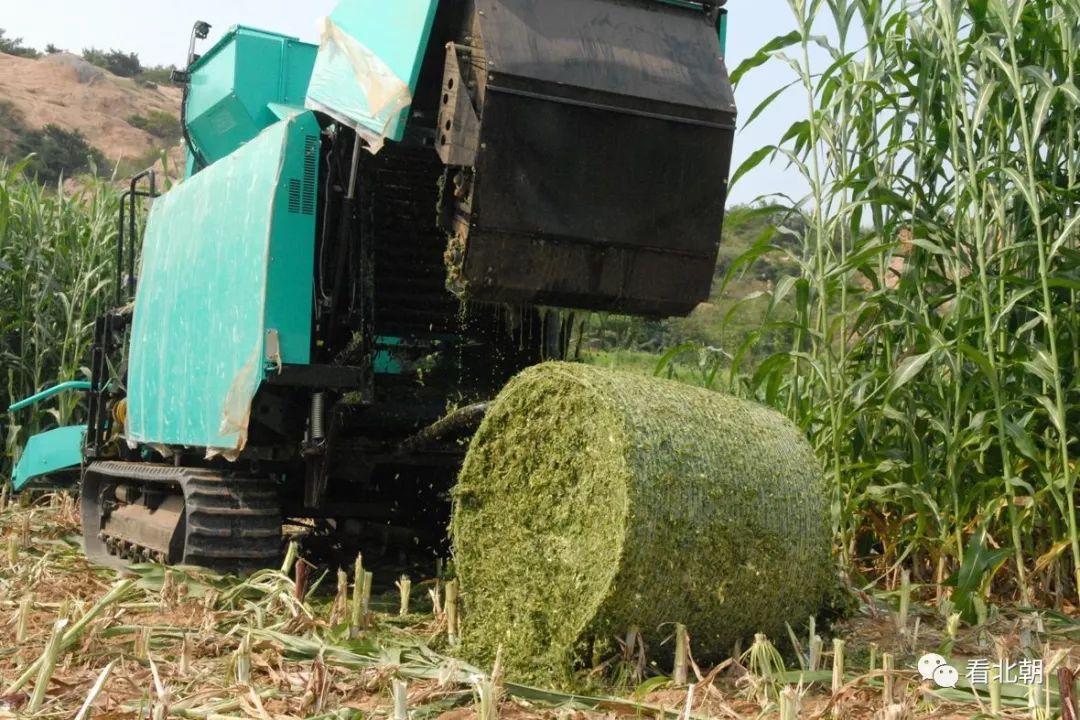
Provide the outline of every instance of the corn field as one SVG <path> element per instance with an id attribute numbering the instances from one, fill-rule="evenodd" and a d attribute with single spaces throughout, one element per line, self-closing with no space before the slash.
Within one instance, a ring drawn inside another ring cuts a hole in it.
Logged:
<path id="1" fill-rule="evenodd" d="M 843 562 L 894 582 L 907 565 L 918 582 L 939 586 L 974 580 L 1020 601 L 1076 601 L 1080 586 L 1080 545 L 1076 509 L 1076 429 L 1080 414 L 1080 315 L 1077 304 L 1080 287 L 1080 4 L 1074 0 L 923 0 L 789 0 L 797 30 L 774 40 L 736 69 L 735 78 L 747 83 L 765 62 L 787 63 L 792 82 L 746 116 L 750 122 L 772 102 L 804 110 L 779 142 L 754 152 L 733 180 L 770 157 L 786 163 L 810 188 L 805 198 L 761 198 L 763 213 L 782 209 L 798 221 L 798 251 L 783 250 L 774 240 L 777 227 L 736 263 L 736 274 L 768 252 L 788 252 L 801 268 L 799 275 L 778 281 L 770 292 L 771 327 L 795 328 L 794 343 L 748 372 L 738 362 L 719 382 L 786 410 L 812 437 L 832 477 L 834 525 Z M 811 59 L 823 51 L 826 64 Z"/>
<path id="2" fill-rule="evenodd" d="M 116 231 L 119 195 L 110 184 L 87 178 L 80 190 L 69 193 L 24 178 L 21 166 L 0 167 L 0 358 L 5 374 L 0 390 L 1 407 L 64 380 L 89 380 L 88 359 L 93 337 L 93 321 L 113 303 Z M 0 462 L 0 473 L 8 474 L 14 448 L 39 429 L 72 422 L 79 417 L 81 397 L 71 392 L 7 418 L 5 455 Z"/>

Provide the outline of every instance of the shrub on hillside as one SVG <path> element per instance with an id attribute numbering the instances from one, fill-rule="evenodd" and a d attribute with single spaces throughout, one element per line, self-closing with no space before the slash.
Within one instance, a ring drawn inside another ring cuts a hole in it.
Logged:
<path id="1" fill-rule="evenodd" d="M 89 62 L 105 69 L 117 76 L 132 78 L 139 76 L 143 69 L 137 53 L 127 53 L 115 49 L 107 51 L 91 47 L 83 50 L 83 58 Z"/>
<path id="2" fill-rule="evenodd" d="M 50 124 L 39 130 L 31 130 L 24 133 L 17 142 L 17 154 L 24 156 L 34 154 L 26 169 L 27 174 L 34 175 L 43 183 L 54 184 L 62 177 L 69 177 L 88 172 L 96 175 L 107 163 L 105 156 L 97 149 L 92 146 L 79 131 L 70 131 L 55 125 Z"/>
<path id="3" fill-rule="evenodd" d="M 143 130 L 160 139 L 172 141 L 179 140 L 181 133 L 181 125 L 179 119 L 169 112 L 158 110 L 151 110 L 146 116 L 140 115 L 134 115 L 127 118 L 127 123 L 138 129 Z"/>
<path id="4" fill-rule="evenodd" d="M 172 85 L 172 72 L 176 69 L 174 65 L 165 66 L 163 65 L 143 68 L 136 80 L 148 85 Z"/>
<path id="5" fill-rule="evenodd" d="M 25 119 L 14 103 L 6 99 L 0 99 L 0 156 L 11 154 L 16 149 L 16 144 L 21 135 L 26 132 Z"/>
<path id="6" fill-rule="evenodd" d="M 5 30 L 0 27 L 0 53 L 23 57 L 34 58 L 40 57 L 40 52 L 33 48 L 26 47 L 22 43 L 22 38 L 15 38 L 5 37 Z"/>
<path id="7" fill-rule="evenodd" d="M 23 116 L 14 103 L 6 99 L 0 99 L 0 127 L 7 128 L 14 128 L 22 125 L 24 121 Z"/>

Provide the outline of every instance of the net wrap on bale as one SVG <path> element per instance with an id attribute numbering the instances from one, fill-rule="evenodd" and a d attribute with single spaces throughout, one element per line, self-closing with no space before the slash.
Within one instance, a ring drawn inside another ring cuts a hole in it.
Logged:
<path id="1" fill-rule="evenodd" d="M 507 669 L 518 677 L 549 680 L 563 678 L 577 660 L 591 661 L 590 652 L 616 647 L 614 640 L 636 626 L 654 651 L 676 621 L 686 624 L 698 660 L 725 655 L 739 639 L 758 631 L 778 635 L 787 621 L 801 621 L 823 604 L 833 576 L 830 549 L 829 503 L 820 465 L 801 432 L 780 414 L 747 401 L 670 381 L 570 363 L 548 363 L 528 369 L 511 381 L 495 401 L 469 447 L 456 490 L 452 534 L 465 607 L 463 651 L 473 659 L 490 662 L 501 645 Z"/>

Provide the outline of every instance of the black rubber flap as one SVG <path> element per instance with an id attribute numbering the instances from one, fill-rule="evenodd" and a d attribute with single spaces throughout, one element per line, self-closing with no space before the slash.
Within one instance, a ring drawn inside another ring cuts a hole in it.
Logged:
<path id="1" fill-rule="evenodd" d="M 516 86 L 515 80 L 530 80 L 526 87 L 534 91 L 542 87 L 553 94 L 573 95 L 576 90 L 650 101 L 652 111 L 671 114 L 664 106 L 681 106 L 699 111 L 679 114 L 732 125 L 736 106 L 722 59 L 716 30 L 702 11 L 671 6 L 651 0 L 476 0 L 494 86 Z M 650 103 L 628 103 L 649 110 Z"/>
<path id="2" fill-rule="evenodd" d="M 451 268 L 459 286 L 475 300 L 546 305 L 657 316 L 686 314 L 709 297 L 722 226 L 736 114 L 716 32 L 703 12 L 642 0 L 476 0 L 489 66 L 467 229 L 460 266 Z"/>

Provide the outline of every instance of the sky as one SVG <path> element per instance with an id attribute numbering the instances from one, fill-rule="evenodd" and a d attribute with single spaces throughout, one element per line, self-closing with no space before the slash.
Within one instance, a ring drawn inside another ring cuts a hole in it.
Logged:
<path id="1" fill-rule="evenodd" d="M 317 41 L 317 21 L 335 6 L 338 0 L 193 0 L 134 3 L 129 0 L 0 0 L 0 25 L 9 36 L 22 37 L 26 45 L 40 49 L 50 43 L 75 53 L 89 47 L 137 52 L 144 65 L 183 65 L 193 22 L 204 19 L 214 27 L 209 38 L 201 47 L 207 47 L 235 23 L 298 36 L 304 40 Z M 791 93 L 746 129 L 742 122 L 765 96 L 791 79 L 791 69 L 777 61 L 753 71 L 739 87 L 735 97 L 740 111 L 740 129 L 735 141 L 733 172 L 750 153 L 779 139 L 791 123 L 805 112 L 805 99 Z M 796 26 L 786 0 L 729 0 L 730 22 L 727 61 L 731 70 L 775 36 L 786 34 Z M 805 184 L 778 162 L 746 175 L 731 192 L 729 203 L 747 203 L 762 195 L 779 192 L 796 197 L 805 193 Z"/>

